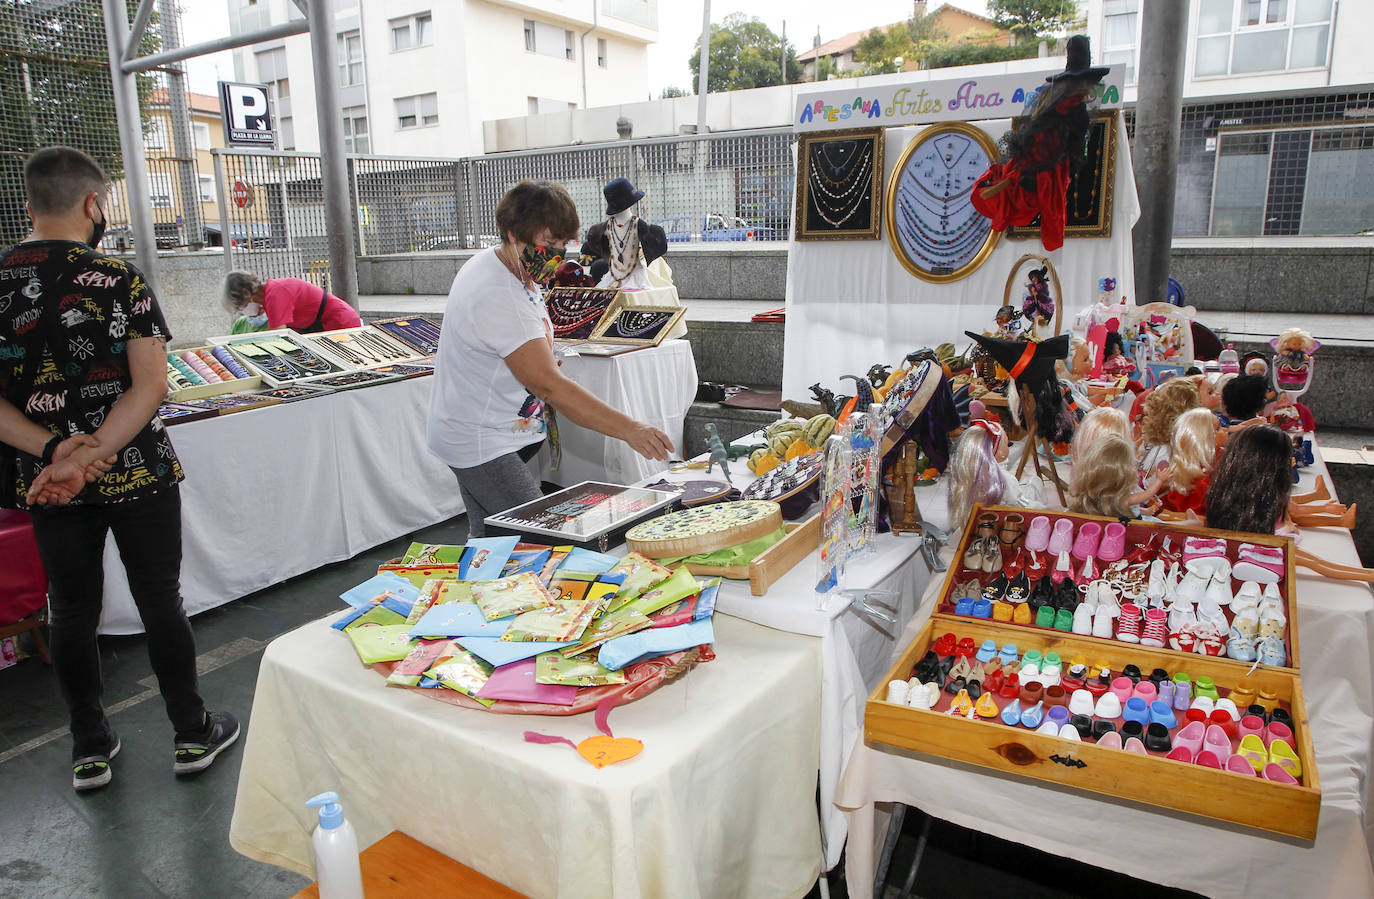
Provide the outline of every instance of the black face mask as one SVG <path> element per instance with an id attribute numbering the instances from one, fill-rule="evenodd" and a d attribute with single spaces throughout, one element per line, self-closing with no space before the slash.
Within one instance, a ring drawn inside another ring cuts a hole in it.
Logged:
<path id="1" fill-rule="evenodd" d="M 93 219 L 91 236 L 87 243 L 93 249 L 97 248 L 100 241 L 107 227 L 107 220 L 105 214 L 97 203 L 97 207 L 101 212 L 102 220 L 96 223 Z"/>

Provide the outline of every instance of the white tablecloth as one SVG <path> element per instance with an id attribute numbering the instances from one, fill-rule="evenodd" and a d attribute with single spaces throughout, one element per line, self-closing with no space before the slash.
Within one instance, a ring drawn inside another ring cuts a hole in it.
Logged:
<path id="1" fill-rule="evenodd" d="M 1133 805 L 876 744 L 860 743 L 851 756 L 835 801 L 848 816 L 850 837 L 846 863 L 848 889 L 855 899 L 871 896 L 876 854 L 886 816 L 873 803 L 903 802 L 944 820 L 1155 883 L 1179 887 L 1214 897 L 1285 896 L 1374 896 L 1374 872 L 1371 868 L 1371 833 L 1364 822 L 1371 786 L 1368 775 L 1374 743 L 1374 674 L 1370 648 L 1374 641 L 1374 596 L 1365 584 L 1327 580 L 1298 568 L 1299 631 L 1303 685 L 1322 789 L 1322 804 L 1317 837 L 1312 844 L 1188 816 Z M 1332 528 L 1304 529 L 1299 544 L 1320 556 L 1344 564 L 1360 564 L 1348 531 Z M 934 609 L 937 591 L 931 588 L 888 662 L 894 661 Z M 1310 491 L 1322 466 L 1307 470 L 1295 492 Z"/>
<path id="2" fill-rule="evenodd" d="M 684 420 L 697 389 L 697 371 L 689 341 L 677 338 L 652 347 L 610 357 L 575 356 L 561 358 L 563 372 L 612 407 L 641 422 L 657 427 L 671 438 L 679 456 L 683 450 Z M 590 480 L 627 485 L 658 472 L 664 463 L 640 457 L 628 444 L 574 424 L 565 416 L 558 416 L 562 460 L 558 470 L 552 470 L 548 445 L 538 454 L 542 480 L 566 486 Z"/>
<path id="3" fill-rule="evenodd" d="M 521 736 L 528 729 L 578 740 L 597 734 L 590 714 L 567 718 L 498 715 L 448 705 L 386 685 L 379 675 L 361 666 L 347 638 L 318 621 L 275 640 L 263 655 L 229 837 L 236 850 L 252 858 L 312 876 L 311 833 L 317 816 L 302 803 L 317 792 L 336 789 L 363 847 L 396 829 L 531 897 L 784 897 L 805 895 L 821 868 L 814 795 L 819 727 L 817 701 L 821 662 L 818 643 L 721 615 L 715 616 L 716 658 L 638 702 L 616 708 L 609 718 L 615 735 L 642 739 L 645 750 L 632 760 L 597 770 L 566 746 L 529 744 Z"/>
<path id="4" fill-rule="evenodd" d="M 187 474 L 182 490 L 183 556 L 180 586 L 188 614 L 204 611 L 460 513 L 463 508 L 453 473 L 427 449 L 424 435 L 431 379 L 416 378 L 289 404 L 283 404 L 173 426 L 167 430 Z M 105 548 L 105 590 L 101 634 L 131 634 L 143 630 L 112 538 Z"/>

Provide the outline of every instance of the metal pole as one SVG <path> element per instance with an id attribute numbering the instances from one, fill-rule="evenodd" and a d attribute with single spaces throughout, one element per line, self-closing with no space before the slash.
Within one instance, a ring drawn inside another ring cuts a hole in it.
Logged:
<path id="1" fill-rule="evenodd" d="M 786 24 L 785 19 L 782 22 L 782 29 L 780 45 L 780 61 L 781 67 L 779 84 L 788 84 L 786 65 L 787 60 L 786 43 Z"/>
<path id="2" fill-rule="evenodd" d="M 307 20 L 296 19 L 258 30 L 220 38 L 173 50 L 168 50 L 116 63 L 125 73 L 134 73 L 160 67 L 168 63 L 208 54 L 223 50 L 232 49 L 304 33 L 310 29 Z"/>
<path id="3" fill-rule="evenodd" d="M 358 308 L 356 264 L 345 149 L 342 133 L 341 109 L 338 98 L 338 76 L 335 53 L 336 36 L 333 24 L 333 4 L 316 0 L 309 4 L 308 15 L 321 154 L 321 176 L 326 218 L 326 232 L 330 261 L 330 280 L 333 292 L 354 307 Z"/>
<path id="4" fill-rule="evenodd" d="M 120 138 L 126 192 L 129 204 L 131 232 L 134 240 L 137 262 L 150 288 L 156 293 L 158 288 L 156 243 L 152 218 L 148 211 L 152 208 L 140 113 L 135 78 L 120 70 L 120 60 L 128 39 L 129 24 L 124 0 L 102 0 L 118 133 Z"/>
<path id="5" fill-rule="evenodd" d="M 232 242 L 230 231 L 232 223 L 229 211 L 229 204 L 231 200 L 226 189 L 226 182 L 222 155 L 220 149 L 216 148 L 211 151 L 213 160 L 218 204 L 220 209 L 221 237 L 226 274 L 234 269 Z"/>
<path id="6" fill-rule="evenodd" d="M 706 131 L 707 105 L 710 41 L 710 0 L 703 0 L 703 22 L 701 40 L 699 65 L 698 96 L 697 133 L 703 135 Z"/>
<path id="7" fill-rule="evenodd" d="M 196 251 L 204 247 L 204 234 L 199 193 L 198 175 L 183 63 L 177 62 L 167 68 L 168 97 L 174 153 L 178 160 L 178 167 L 184 232 L 189 249 Z M 180 17 L 175 0 L 158 0 L 163 46 L 173 50 L 180 46 Z"/>
<path id="8" fill-rule="evenodd" d="M 1187 29 L 1188 3 L 1151 3 L 1143 10 L 1142 33 L 1135 138 L 1132 148 L 1141 213 L 1132 233 L 1135 264 L 1134 287 L 1137 304 L 1167 299 L 1180 136 L 1183 78 Z"/>

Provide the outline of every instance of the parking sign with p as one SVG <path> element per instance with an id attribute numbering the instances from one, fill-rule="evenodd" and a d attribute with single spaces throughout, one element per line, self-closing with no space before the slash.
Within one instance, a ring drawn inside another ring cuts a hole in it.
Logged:
<path id="1" fill-rule="evenodd" d="M 271 146 L 275 142 L 268 99 L 268 87 L 264 84 L 239 83 L 220 81 L 219 86 L 226 140 L 229 145 Z"/>

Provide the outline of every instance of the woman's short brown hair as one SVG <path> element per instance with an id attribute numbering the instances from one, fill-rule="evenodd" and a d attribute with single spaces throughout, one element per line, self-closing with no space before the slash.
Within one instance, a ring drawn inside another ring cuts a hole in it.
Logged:
<path id="1" fill-rule="evenodd" d="M 534 243 L 534 237 L 546 228 L 555 240 L 572 240 L 579 233 L 579 220 L 575 204 L 565 187 L 555 182 L 526 180 L 518 183 L 508 190 L 496 207 L 495 219 L 502 241 L 512 240 L 526 244 Z"/>

